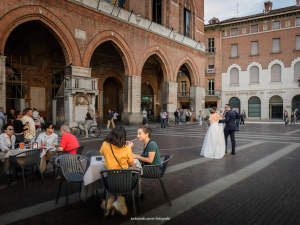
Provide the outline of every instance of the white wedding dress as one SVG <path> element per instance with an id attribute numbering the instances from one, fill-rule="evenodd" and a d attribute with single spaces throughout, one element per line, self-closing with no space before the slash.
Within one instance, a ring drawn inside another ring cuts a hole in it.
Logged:
<path id="1" fill-rule="evenodd" d="M 200 155 L 209 158 L 213 158 L 218 159 L 222 158 L 225 154 L 225 143 L 224 132 L 224 128 L 223 124 L 218 121 L 217 122 L 210 118 L 212 121 L 206 134 L 205 138 Z"/>

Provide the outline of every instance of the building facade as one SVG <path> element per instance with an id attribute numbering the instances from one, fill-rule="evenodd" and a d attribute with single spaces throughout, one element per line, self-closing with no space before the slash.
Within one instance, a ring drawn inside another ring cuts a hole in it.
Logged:
<path id="1" fill-rule="evenodd" d="M 0 86 L 1 104 L 7 111 L 12 108 L 21 109 L 26 107 L 37 108 L 41 115 L 56 124 L 64 123 L 73 126 L 78 121 L 83 120 L 88 106 L 96 110 L 96 114 L 100 114 L 98 122 L 106 122 L 108 108 L 118 112 L 123 122 L 130 124 L 141 124 L 142 116 L 140 112 L 142 108 L 152 109 L 156 114 L 162 109 L 172 112 L 178 107 L 178 74 L 184 73 L 189 82 L 189 107 L 199 110 L 204 107 L 205 91 L 205 59 L 204 14 L 204 0 L 129 0 L 125 1 L 107 0 L 53 0 L 49 1 L 37 0 L 5 0 L 0 2 Z"/>
<path id="2" fill-rule="evenodd" d="M 299 86 L 300 66 L 300 11 L 299 0 L 297 0 L 295 6 L 272 10 L 272 2 L 268 1 L 264 3 L 265 7 L 263 13 L 252 15 L 246 17 L 234 18 L 220 22 L 216 21 L 206 25 L 205 30 L 215 30 L 214 37 L 216 41 L 221 43 L 221 52 L 220 67 L 222 71 L 222 105 L 229 103 L 235 108 L 246 111 L 249 119 L 282 119 L 284 108 L 289 114 L 297 108 L 300 108 L 300 90 Z M 208 31 L 205 36 L 209 36 Z"/>

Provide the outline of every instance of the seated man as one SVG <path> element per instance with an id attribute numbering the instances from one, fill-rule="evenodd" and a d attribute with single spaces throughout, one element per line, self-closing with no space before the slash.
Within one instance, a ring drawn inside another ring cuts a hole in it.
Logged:
<path id="1" fill-rule="evenodd" d="M 48 147 L 52 147 L 58 145 L 58 135 L 54 133 L 54 129 L 52 123 L 46 123 L 45 128 L 46 132 L 40 134 L 37 139 L 36 142 L 40 145 L 38 146 L 42 146 L 43 143 L 45 143 L 45 146 Z"/>
<path id="2" fill-rule="evenodd" d="M 56 151 L 68 151 L 72 149 L 80 147 L 78 141 L 76 137 L 70 133 L 70 129 L 67 125 L 63 125 L 60 129 L 60 133 L 62 137 L 61 140 L 60 144 Z M 77 150 L 79 149 L 75 149 L 75 150 L 68 152 L 71 154 L 77 154 Z"/>
<path id="3" fill-rule="evenodd" d="M 14 129 L 12 125 L 10 124 L 6 124 L 3 126 L 4 134 L 3 132 L 0 136 L 0 160 L 2 160 L 6 154 L 10 149 L 15 147 L 15 138 L 16 140 L 14 133 Z"/>

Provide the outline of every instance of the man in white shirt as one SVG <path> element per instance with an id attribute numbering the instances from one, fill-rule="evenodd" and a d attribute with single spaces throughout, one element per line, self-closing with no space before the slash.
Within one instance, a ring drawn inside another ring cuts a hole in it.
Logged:
<path id="1" fill-rule="evenodd" d="M 54 129 L 52 124 L 51 123 L 47 123 L 46 122 L 45 127 L 46 132 L 40 134 L 38 137 L 36 141 L 40 147 L 45 141 L 45 146 L 49 148 L 49 147 L 53 147 L 57 145 L 58 145 L 58 135 L 54 133 Z"/>
<path id="2" fill-rule="evenodd" d="M 26 140 L 28 141 L 29 140 L 31 141 L 36 135 L 35 124 L 34 120 L 31 118 L 33 113 L 32 109 L 31 108 L 27 108 L 25 111 L 25 115 L 26 114 L 22 119 L 22 122 L 24 126 L 25 124 L 27 129 L 28 127 L 28 129 L 25 135 L 24 135 Z M 28 124 L 25 123 L 29 122 L 28 123 Z"/>
<path id="3" fill-rule="evenodd" d="M 117 121 L 117 116 L 120 115 L 116 112 L 114 112 L 114 119 L 113 117 L 114 121 L 115 126 Z"/>
<path id="4" fill-rule="evenodd" d="M 2 160 L 6 154 L 10 149 L 15 147 L 15 141 L 16 139 L 14 135 L 14 127 L 10 124 L 6 124 L 3 126 L 4 134 L 3 132 L 0 136 L 0 160 Z"/>
<path id="5" fill-rule="evenodd" d="M 32 113 L 33 119 L 34 121 L 38 120 L 38 117 L 39 113 L 36 108 L 33 108 L 33 115 Z"/>
<path id="6" fill-rule="evenodd" d="M 162 109 L 160 114 L 161 118 L 161 129 L 164 129 L 165 131 L 165 126 L 167 115 L 168 115 L 166 111 L 165 113 Z"/>
<path id="7" fill-rule="evenodd" d="M 143 125 L 148 125 L 147 122 L 147 112 L 145 108 L 144 107 L 142 114 L 143 112 Z"/>

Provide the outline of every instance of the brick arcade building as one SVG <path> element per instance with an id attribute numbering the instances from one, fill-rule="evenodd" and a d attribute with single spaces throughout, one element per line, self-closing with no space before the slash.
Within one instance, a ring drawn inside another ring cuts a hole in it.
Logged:
<path id="1" fill-rule="evenodd" d="M 8 110 L 14 108 L 21 110 L 26 107 L 37 108 L 41 115 L 55 124 L 67 123 L 72 126 L 79 120 L 83 120 L 88 106 L 95 108 L 96 112 L 100 114 L 100 121 L 105 122 L 107 118 L 107 110 L 112 109 L 118 112 L 125 123 L 139 125 L 142 121 L 140 111 L 143 106 L 157 113 L 162 109 L 172 112 L 177 108 L 178 100 L 178 83 L 180 77 L 186 77 L 189 89 L 184 90 L 188 96 L 188 107 L 196 111 L 204 108 L 205 89 L 205 78 L 204 69 L 205 61 L 204 28 L 204 0 L 127 0 L 124 5 L 119 5 L 120 1 L 110 0 L 4 0 L 0 2 L 0 83 L 0 105 Z"/>
<path id="2" fill-rule="evenodd" d="M 299 87 L 300 71 L 300 9 L 299 0 L 295 0 L 296 5 L 278 9 L 272 9 L 273 5 L 270 1 L 265 2 L 263 12 L 258 14 L 228 19 L 221 22 L 216 18 L 211 19 L 209 24 L 205 26 L 205 34 L 207 46 L 207 70 L 206 77 L 207 83 L 206 90 L 210 92 L 209 79 L 214 81 L 214 91 L 207 95 L 205 101 L 213 101 L 220 107 L 229 102 L 235 108 L 246 111 L 249 119 L 282 119 L 283 115 L 283 110 L 286 109 L 290 115 L 296 108 L 300 109 L 300 91 Z M 222 98 L 218 99 L 214 97 L 216 91 L 220 91 Z"/>

